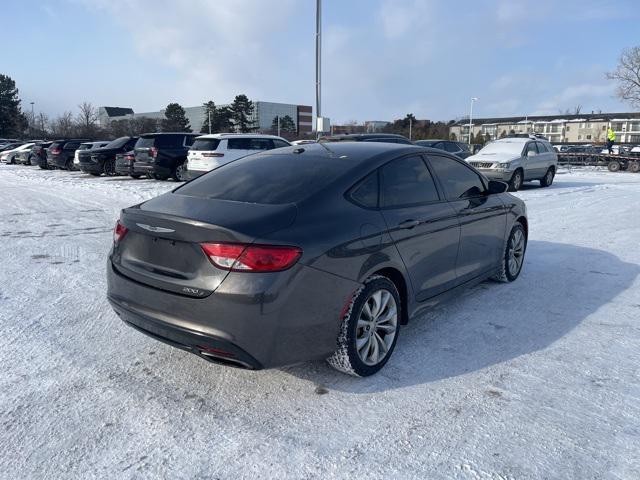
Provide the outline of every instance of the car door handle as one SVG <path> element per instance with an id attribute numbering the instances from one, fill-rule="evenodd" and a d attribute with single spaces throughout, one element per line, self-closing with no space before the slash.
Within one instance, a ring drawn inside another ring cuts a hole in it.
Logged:
<path id="1" fill-rule="evenodd" d="M 400 223 L 398 226 L 399 229 L 411 229 L 417 226 L 421 223 L 419 220 L 413 220 L 409 219 L 411 220 L 406 220 Z"/>

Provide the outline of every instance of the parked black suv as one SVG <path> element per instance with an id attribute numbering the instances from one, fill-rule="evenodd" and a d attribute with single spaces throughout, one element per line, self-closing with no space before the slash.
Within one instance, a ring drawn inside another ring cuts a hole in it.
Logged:
<path id="1" fill-rule="evenodd" d="M 171 176 L 178 181 L 184 181 L 186 172 L 184 166 L 189 148 L 200 134 L 192 133 L 153 133 L 141 135 L 134 147 L 135 157 L 134 174 L 144 174 L 160 180 L 165 180 Z"/>
<path id="2" fill-rule="evenodd" d="M 397 134 L 376 133 L 372 134 L 345 134 L 328 136 L 324 136 L 319 139 L 320 142 L 331 142 L 352 141 L 373 142 L 390 143 L 409 144 L 409 145 L 413 144 L 410 140 L 403 136 Z"/>
<path id="3" fill-rule="evenodd" d="M 40 164 L 41 168 L 54 167 L 70 170 L 74 168 L 73 163 L 75 151 L 79 148 L 80 144 L 85 142 L 92 141 L 89 139 L 61 139 L 53 142 L 47 151 L 46 164 L 44 167 Z"/>
<path id="4" fill-rule="evenodd" d="M 468 157 L 472 155 L 468 144 L 460 142 L 451 141 L 447 140 L 419 140 L 413 143 L 420 146 L 433 148 L 445 151 L 450 153 L 462 159 L 466 159 Z"/>
<path id="5" fill-rule="evenodd" d="M 83 172 L 96 176 L 103 174 L 110 176 L 116 175 L 116 171 L 115 167 L 116 161 L 116 155 L 131 150 L 137 142 L 138 137 L 131 137 L 127 136 L 116 139 L 112 141 L 104 147 L 88 150 L 78 151 L 79 167 Z"/>

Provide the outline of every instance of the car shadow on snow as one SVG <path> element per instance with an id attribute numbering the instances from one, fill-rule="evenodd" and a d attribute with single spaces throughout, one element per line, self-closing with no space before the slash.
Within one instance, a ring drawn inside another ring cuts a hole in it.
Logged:
<path id="1" fill-rule="evenodd" d="M 630 287 L 640 272 L 639 265 L 624 262 L 612 254 L 604 251 L 567 244 L 530 240 L 522 274 L 516 282 L 509 284 L 486 282 L 464 292 L 458 297 L 435 307 L 427 313 L 412 319 L 408 325 L 403 327 L 393 355 L 388 363 L 377 375 L 367 378 L 356 378 L 339 374 L 323 362 L 314 362 L 281 369 L 292 375 L 335 390 L 351 393 L 367 393 L 383 391 L 432 382 L 469 373 L 544 349 L 563 337 L 593 313 Z"/>
<path id="2" fill-rule="evenodd" d="M 541 187 L 538 182 L 530 182 L 524 183 L 521 187 L 519 191 L 527 191 L 544 190 L 544 191 L 570 188 L 591 187 L 602 185 L 604 182 L 600 183 L 579 181 L 573 181 L 569 178 L 563 178 L 559 180 L 557 176 L 555 180 L 551 186 L 547 187 Z"/>

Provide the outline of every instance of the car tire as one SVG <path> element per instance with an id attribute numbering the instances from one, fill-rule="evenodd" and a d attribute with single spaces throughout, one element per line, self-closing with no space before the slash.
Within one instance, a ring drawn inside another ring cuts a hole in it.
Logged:
<path id="1" fill-rule="evenodd" d="M 137 174 L 133 173 L 135 174 L 130 174 L 130 178 L 131 177 L 135 179 L 139 179 L 143 176 L 141 174 Z"/>
<path id="2" fill-rule="evenodd" d="M 513 174 L 509 182 L 508 183 L 509 187 L 509 191 L 515 192 L 519 190 L 522 186 L 523 180 L 523 175 L 522 170 L 518 169 Z"/>
<path id="3" fill-rule="evenodd" d="M 152 178 L 153 178 L 157 180 L 164 181 L 168 179 L 169 178 L 167 175 L 157 174 L 152 174 Z"/>
<path id="4" fill-rule="evenodd" d="M 113 159 L 108 159 L 104 161 L 103 166 L 103 173 L 107 176 L 111 177 L 116 175 L 115 168 L 115 160 Z"/>
<path id="5" fill-rule="evenodd" d="M 173 171 L 172 174 L 172 178 L 176 181 L 181 182 L 186 181 L 186 169 L 184 164 L 179 164 L 181 165 L 176 166 Z"/>
<path id="6" fill-rule="evenodd" d="M 555 173 L 553 168 L 549 168 L 546 173 L 544 177 L 540 179 L 540 183 L 541 187 L 548 187 L 552 185 L 554 178 Z"/>
<path id="7" fill-rule="evenodd" d="M 37 162 L 36 158 L 32 155 L 30 155 L 26 164 L 27 165 L 31 166 L 35 166 L 37 163 Z"/>
<path id="8" fill-rule="evenodd" d="M 69 159 L 66 163 L 65 165 L 65 169 L 69 171 L 73 171 L 74 170 L 74 166 L 73 159 Z"/>
<path id="9" fill-rule="evenodd" d="M 636 173 L 640 172 L 640 163 L 635 161 L 628 163 L 628 171 L 632 173 Z"/>
<path id="10" fill-rule="evenodd" d="M 86 172 L 93 176 L 100 177 L 102 174 L 98 172 Z"/>
<path id="11" fill-rule="evenodd" d="M 608 170 L 611 172 L 619 172 L 617 171 L 621 170 L 621 163 L 616 160 L 612 161 L 610 161 L 607 166 Z"/>
<path id="12" fill-rule="evenodd" d="M 513 227 L 506 242 L 499 270 L 497 274 L 491 277 L 495 281 L 506 283 L 515 281 L 518 277 L 522 269 L 524 262 L 524 257 L 526 252 L 527 240 L 525 229 L 521 223 L 517 222 Z"/>
<path id="13" fill-rule="evenodd" d="M 326 360 L 330 365 L 341 372 L 358 377 L 365 377 L 377 373 L 387 362 L 391 356 L 395 347 L 400 329 L 401 307 L 400 295 L 394 283 L 389 279 L 381 275 L 375 275 L 368 278 L 364 283 L 354 294 L 344 315 L 337 340 L 337 350 Z"/>

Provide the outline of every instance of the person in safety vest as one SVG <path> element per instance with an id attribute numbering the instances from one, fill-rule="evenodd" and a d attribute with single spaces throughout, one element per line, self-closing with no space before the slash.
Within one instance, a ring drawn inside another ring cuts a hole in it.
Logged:
<path id="1" fill-rule="evenodd" d="M 607 131 L 607 147 L 609 154 L 613 154 L 613 144 L 615 143 L 616 137 L 615 132 L 609 127 Z"/>

